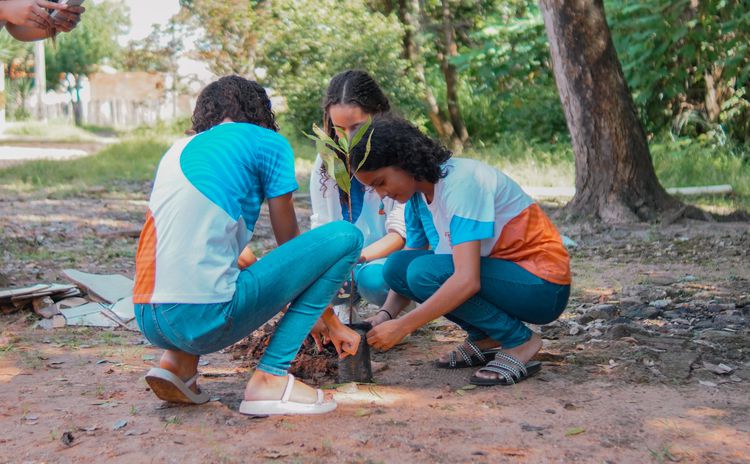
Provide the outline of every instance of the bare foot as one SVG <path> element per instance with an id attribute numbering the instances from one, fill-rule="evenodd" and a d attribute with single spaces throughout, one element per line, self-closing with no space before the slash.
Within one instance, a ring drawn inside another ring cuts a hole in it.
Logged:
<path id="1" fill-rule="evenodd" d="M 244 399 L 250 401 L 277 400 L 281 399 L 288 380 L 288 375 L 276 376 L 256 369 L 247 385 L 244 394 Z M 291 394 L 290 401 L 311 404 L 317 402 L 317 390 L 295 379 L 295 383 Z"/>
<path id="2" fill-rule="evenodd" d="M 198 361 L 200 357 L 198 356 L 179 351 L 165 350 L 161 358 L 160 363 L 161 368 L 169 371 L 177 376 L 185 382 L 193 377 L 197 372 Z M 201 393 L 196 381 L 188 387 L 195 393 Z"/>
<path id="3" fill-rule="evenodd" d="M 542 348 L 542 339 L 537 333 L 533 333 L 530 339 L 521 345 L 508 349 L 507 349 L 501 351 L 514 357 L 525 364 Z M 486 379 L 497 379 L 500 377 L 497 373 L 485 371 L 479 371 L 475 373 L 476 377 Z"/>
<path id="4" fill-rule="evenodd" d="M 364 321 L 369 323 L 374 327 L 378 325 L 392 319 L 384 310 L 380 310 L 374 315 Z"/>
<path id="5" fill-rule="evenodd" d="M 499 347 L 500 343 L 490 338 L 488 338 L 481 340 L 473 342 L 479 349 L 483 351 Z M 450 358 L 449 359 L 450 352 L 442 355 L 439 359 L 440 362 L 449 362 Z M 467 353 L 472 354 L 475 352 L 468 346 L 469 345 L 465 343 L 461 345 L 465 349 Z M 456 353 L 458 359 L 463 359 L 458 352 Z M 455 348 L 453 351 L 455 352 Z"/>

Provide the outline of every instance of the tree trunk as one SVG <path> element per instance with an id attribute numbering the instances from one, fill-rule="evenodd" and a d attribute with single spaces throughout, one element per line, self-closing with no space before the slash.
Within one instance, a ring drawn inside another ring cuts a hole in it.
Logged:
<path id="1" fill-rule="evenodd" d="M 468 133 L 462 119 L 458 99 L 458 77 L 455 65 L 450 63 L 450 58 L 457 56 L 457 46 L 455 40 L 455 34 L 453 22 L 453 16 L 450 10 L 448 0 L 442 0 L 442 49 L 439 55 L 442 70 L 446 84 L 446 96 L 448 112 L 452 124 L 454 129 L 454 136 L 452 141 L 455 148 L 461 150 L 464 144 L 468 139 Z"/>
<path id="2" fill-rule="evenodd" d="M 438 105 L 435 97 L 426 81 L 424 66 L 420 53 L 420 46 L 418 40 L 419 22 L 415 17 L 419 9 L 419 0 L 399 0 L 397 13 L 400 21 L 404 26 L 405 32 L 403 42 L 404 56 L 411 64 L 418 82 L 423 91 L 422 96 L 427 114 L 439 137 L 444 143 L 449 143 L 456 132 L 451 122 L 444 117 Z"/>
<path id="3" fill-rule="evenodd" d="M 81 102 L 80 95 L 81 84 L 79 75 L 74 75 L 74 84 L 75 98 L 73 102 L 74 117 L 75 125 L 80 127 L 82 124 L 82 106 Z"/>
<path id="4" fill-rule="evenodd" d="M 685 209 L 680 201 L 670 196 L 659 183 L 654 170 L 644 129 L 639 120 L 614 47 L 606 20 L 602 0 L 580 0 L 575 2 L 562 0 L 540 0 L 540 6 L 548 36 L 554 73 L 574 150 L 576 173 L 574 198 L 565 208 L 574 216 L 594 217 L 610 223 L 633 222 L 656 219 L 661 213 L 679 210 L 681 215 L 694 211 Z"/>

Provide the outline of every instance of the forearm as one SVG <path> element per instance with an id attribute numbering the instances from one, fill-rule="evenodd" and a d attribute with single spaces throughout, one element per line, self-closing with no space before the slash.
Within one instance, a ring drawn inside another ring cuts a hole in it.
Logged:
<path id="1" fill-rule="evenodd" d="M 322 314 L 321 318 L 328 328 L 331 330 L 335 329 L 342 325 L 343 325 L 333 311 L 332 307 L 328 306 Z"/>
<path id="2" fill-rule="evenodd" d="M 443 284 L 435 293 L 417 308 L 400 319 L 401 325 L 410 333 L 430 322 L 452 311 L 474 295 L 480 290 L 476 280 L 464 278 L 456 273 L 448 279 Z"/>
<path id="3" fill-rule="evenodd" d="M 383 237 L 362 250 L 361 255 L 364 259 L 364 261 L 370 261 L 388 256 L 388 255 L 403 248 L 405 242 L 402 236 L 395 232 L 389 232 Z"/>

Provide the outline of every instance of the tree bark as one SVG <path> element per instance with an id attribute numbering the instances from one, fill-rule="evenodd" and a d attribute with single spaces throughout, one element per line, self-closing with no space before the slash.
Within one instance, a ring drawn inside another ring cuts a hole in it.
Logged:
<path id="1" fill-rule="evenodd" d="M 442 49 L 439 55 L 440 62 L 446 85 L 446 96 L 448 112 L 455 133 L 452 141 L 455 149 L 462 149 L 464 144 L 468 141 L 468 134 L 464 123 L 461 116 L 460 107 L 458 100 L 458 75 L 455 65 L 450 63 L 450 58 L 457 56 L 457 46 L 455 40 L 455 33 L 453 19 L 448 0 L 442 0 L 442 41 Z"/>
<path id="2" fill-rule="evenodd" d="M 73 102 L 74 117 L 74 121 L 76 126 L 82 126 L 82 105 L 80 95 L 81 84 L 79 75 L 74 75 L 74 84 L 75 98 Z"/>
<path id="3" fill-rule="evenodd" d="M 432 91 L 426 81 L 424 65 L 420 55 L 420 46 L 418 40 L 418 33 L 420 29 L 420 23 L 415 17 L 419 9 L 419 0 L 399 0 L 397 13 L 400 21 L 404 26 L 405 32 L 403 42 L 404 56 L 411 64 L 418 82 L 423 91 L 422 97 L 428 117 L 435 128 L 440 139 L 449 144 L 455 133 L 453 125 L 443 114 Z"/>
<path id="4" fill-rule="evenodd" d="M 639 120 L 612 41 L 610 30 L 607 24 L 602 0 L 540 0 L 540 5 L 549 41 L 554 74 L 575 153 L 576 194 L 566 208 L 572 216 L 597 218 L 610 223 L 636 222 L 640 220 L 655 220 L 664 213 L 683 209 L 682 215 L 693 213 L 694 208 L 684 209 L 682 203 L 668 194 L 660 184 L 655 173 L 644 129 Z"/>

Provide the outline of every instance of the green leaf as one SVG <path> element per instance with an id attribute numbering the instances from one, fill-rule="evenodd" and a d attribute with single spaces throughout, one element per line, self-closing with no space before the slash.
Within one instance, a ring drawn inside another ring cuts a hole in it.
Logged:
<path id="1" fill-rule="evenodd" d="M 345 153 L 346 156 L 348 157 L 350 147 L 348 138 L 345 133 L 341 128 L 337 127 L 335 129 L 338 135 L 338 143 Z"/>
<path id="2" fill-rule="evenodd" d="M 340 189 L 349 194 L 351 186 L 351 180 L 345 166 L 343 161 L 337 157 L 335 157 L 336 168 L 334 172 L 334 177 Z"/>
<path id="3" fill-rule="evenodd" d="M 585 429 L 581 427 L 574 427 L 569 429 L 565 432 L 565 436 L 572 436 L 584 433 Z"/>
<path id="4" fill-rule="evenodd" d="M 368 139 L 366 143 L 365 153 L 362 159 L 357 167 L 355 171 L 355 173 L 359 171 L 359 170 L 364 164 L 369 156 L 371 148 L 371 139 L 373 132 L 374 131 L 371 131 L 368 137 Z"/>
<path id="5" fill-rule="evenodd" d="M 338 144 L 322 129 L 315 124 L 313 124 L 313 130 L 318 139 L 328 145 L 332 147 L 338 147 Z"/>
<path id="6" fill-rule="evenodd" d="M 372 118 L 368 117 L 367 121 L 360 126 L 357 131 L 354 135 L 351 141 L 350 147 L 355 147 L 359 142 L 372 123 Z"/>

